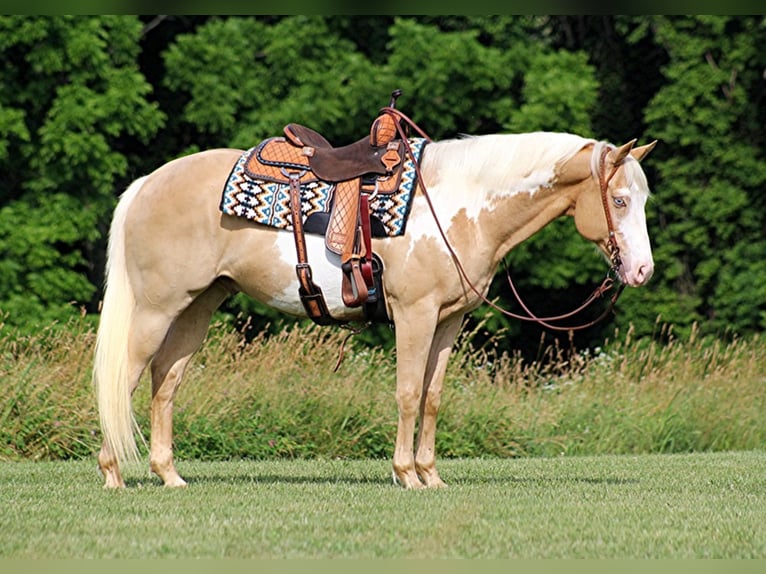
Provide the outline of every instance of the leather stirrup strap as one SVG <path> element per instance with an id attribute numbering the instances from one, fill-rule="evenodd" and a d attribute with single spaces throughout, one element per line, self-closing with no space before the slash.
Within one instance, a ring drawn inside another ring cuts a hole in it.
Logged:
<path id="1" fill-rule="evenodd" d="M 369 296 L 369 285 L 364 276 L 362 268 L 364 261 L 366 245 L 363 239 L 363 208 L 360 195 L 361 183 L 358 179 L 353 198 L 354 209 L 354 225 L 352 233 L 348 233 L 341 258 L 342 279 L 341 292 L 343 303 L 348 307 L 359 307 L 366 303 Z"/>
<path id="2" fill-rule="evenodd" d="M 320 287 L 313 282 L 311 268 L 308 262 L 302 219 L 300 180 L 300 174 L 296 172 L 289 175 L 290 200 L 294 238 L 298 262 L 296 266 L 296 271 L 299 282 L 299 296 L 309 318 L 319 325 L 328 325 L 337 323 L 330 314 Z"/>
<path id="3" fill-rule="evenodd" d="M 362 191 L 360 197 L 360 215 L 362 242 L 364 247 L 364 259 L 361 265 L 361 269 L 366 285 L 370 288 L 374 287 L 374 279 L 372 265 L 371 230 L 369 200 L 369 196 L 366 192 Z"/>

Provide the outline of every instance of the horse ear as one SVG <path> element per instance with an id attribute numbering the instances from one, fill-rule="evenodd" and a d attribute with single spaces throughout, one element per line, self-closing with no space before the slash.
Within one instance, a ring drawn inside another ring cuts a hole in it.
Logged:
<path id="1" fill-rule="evenodd" d="M 631 151 L 631 155 L 639 162 L 655 147 L 658 142 L 655 140 L 649 144 L 635 148 Z"/>
<path id="2" fill-rule="evenodd" d="M 627 143 L 609 152 L 608 156 L 608 160 L 615 166 L 620 164 L 628 155 L 631 151 L 637 139 L 633 139 Z"/>

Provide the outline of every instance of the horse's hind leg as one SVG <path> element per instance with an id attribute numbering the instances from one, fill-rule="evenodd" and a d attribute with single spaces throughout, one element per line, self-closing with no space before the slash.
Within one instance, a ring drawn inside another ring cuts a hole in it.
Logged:
<path id="1" fill-rule="evenodd" d="M 98 455 L 98 466 L 105 480 L 104 485 L 105 488 L 124 488 L 125 484 L 119 466 L 119 462 L 110 447 L 108 442 L 104 440 Z M 145 361 L 138 360 L 131 363 L 130 370 L 130 395 L 132 395 L 138 385 L 139 381 L 149 359 L 147 357 Z"/>
<path id="2" fill-rule="evenodd" d="M 148 309 L 139 309 L 135 311 L 130 324 L 124 327 L 128 330 L 128 371 L 130 396 L 134 392 L 149 361 L 160 346 L 170 324 L 171 320 L 167 315 Z M 125 486 L 119 467 L 119 461 L 105 439 L 98 456 L 99 467 L 105 479 L 105 487 L 121 487 Z"/>
<path id="3" fill-rule="evenodd" d="M 178 317 L 171 326 L 163 343 L 152 362 L 151 372 L 152 379 L 151 428 L 150 466 L 152 471 L 160 477 L 166 486 L 174 487 L 185 486 L 186 482 L 179 475 L 174 465 L 172 446 L 172 429 L 173 399 L 183 377 L 185 369 L 194 353 L 198 350 L 205 338 L 212 315 L 223 301 L 231 292 L 222 281 L 216 281 L 193 301 Z"/>

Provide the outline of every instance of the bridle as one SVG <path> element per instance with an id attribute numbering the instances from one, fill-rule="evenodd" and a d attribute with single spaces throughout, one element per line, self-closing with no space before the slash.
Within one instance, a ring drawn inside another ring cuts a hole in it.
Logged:
<path id="1" fill-rule="evenodd" d="M 607 222 L 608 234 L 607 248 L 609 253 L 612 266 L 610 271 L 617 272 L 622 263 L 620 256 L 620 249 L 617 243 L 611 212 L 608 203 L 608 185 L 616 173 L 620 163 L 614 165 L 608 177 L 605 177 L 606 159 L 609 149 L 605 146 L 600 155 L 599 164 L 599 182 L 602 204 Z"/>
<path id="2" fill-rule="evenodd" d="M 603 281 L 579 307 L 562 315 L 543 317 L 537 316 L 524 304 L 513 283 L 506 263 L 506 275 L 510 288 L 526 315 L 516 314 L 500 307 L 481 293 L 470 280 L 440 223 L 421 174 L 419 164 L 415 160 L 403 122 L 410 126 L 428 141 L 432 141 L 430 137 L 406 115 L 399 110 L 390 106 L 381 109 L 381 113 L 391 115 L 408 154 L 413 160 L 419 184 L 440 234 L 463 280 L 479 299 L 504 315 L 519 320 L 535 322 L 549 329 L 557 331 L 568 331 L 581 330 L 595 325 L 613 311 L 617 301 L 624 288 L 622 281 L 615 289 L 615 281 L 622 263 L 611 212 L 608 201 L 608 185 L 622 163 L 615 164 L 607 177 L 606 172 L 606 157 L 610 149 L 605 146 L 600 155 L 598 175 L 601 199 L 608 229 L 607 248 L 611 265 Z M 592 321 L 574 326 L 560 326 L 552 323 L 571 318 L 584 310 L 597 300 L 603 297 L 614 288 L 615 292 L 611 295 L 606 309 Z"/>
<path id="3" fill-rule="evenodd" d="M 599 159 L 599 183 L 601 200 L 606 219 L 608 232 L 607 249 L 611 266 L 602 282 L 581 305 L 572 311 L 558 316 L 538 317 L 525 305 L 515 287 L 506 264 L 506 274 L 509 285 L 518 302 L 527 315 L 517 315 L 501 309 L 495 305 L 491 305 L 504 314 L 520 320 L 533 321 L 551 330 L 564 331 L 582 330 L 598 323 L 614 310 L 617 300 L 626 286 L 620 282 L 611 298 L 605 310 L 597 317 L 589 322 L 574 326 L 565 326 L 553 325 L 552 322 L 559 321 L 573 317 L 584 310 L 614 287 L 615 281 L 622 263 L 620 255 L 620 249 L 617 243 L 611 212 L 608 202 L 608 187 L 620 164 L 615 164 L 607 178 L 605 174 L 606 166 L 606 159 L 609 149 L 604 146 Z"/>

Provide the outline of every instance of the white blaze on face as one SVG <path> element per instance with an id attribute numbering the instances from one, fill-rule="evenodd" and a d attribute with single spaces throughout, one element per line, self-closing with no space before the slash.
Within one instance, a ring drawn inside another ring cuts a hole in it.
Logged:
<path id="1" fill-rule="evenodd" d="M 622 278 L 627 285 L 637 287 L 645 284 L 652 276 L 654 269 L 654 265 L 646 221 L 645 210 L 648 193 L 633 181 L 628 188 L 618 188 L 613 194 L 614 198 L 629 198 L 628 206 L 618 220 L 616 232 L 621 239 Z"/>

